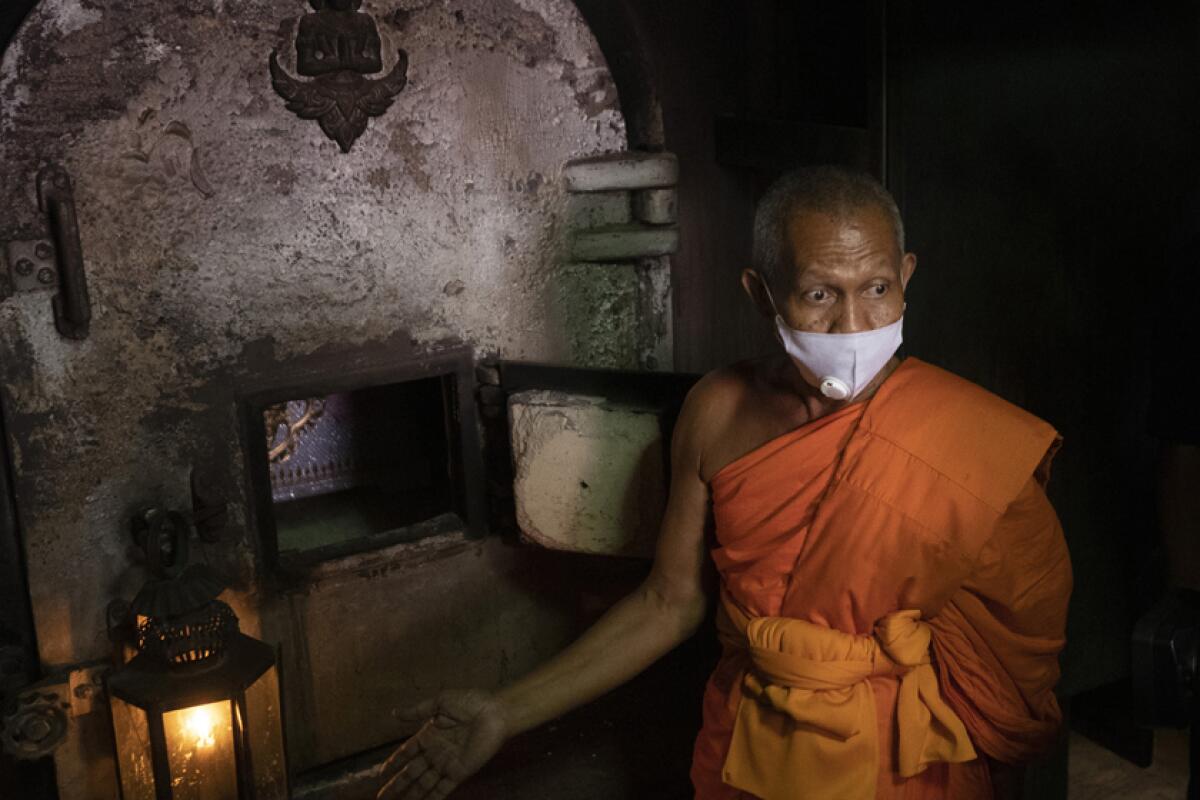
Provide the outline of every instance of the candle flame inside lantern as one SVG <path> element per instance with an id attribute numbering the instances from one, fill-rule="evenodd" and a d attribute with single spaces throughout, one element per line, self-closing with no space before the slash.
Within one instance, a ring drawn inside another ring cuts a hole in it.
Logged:
<path id="1" fill-rule="evenodd" d="M 215 745 L 215 731 L 216 721 L 212 712 L 208 706 L 201 706 L 188 710 L 183 722 L 184 729 L 195 741 L 197 748 L 207 748 Z"/>

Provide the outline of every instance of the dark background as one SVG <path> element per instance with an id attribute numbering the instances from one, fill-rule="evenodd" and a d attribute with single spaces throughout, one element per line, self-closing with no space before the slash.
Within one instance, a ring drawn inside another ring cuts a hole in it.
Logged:
<path id="1" fill-rule="evenodd" d="M 1066 438 L 1050 488 L 1071 548 L 1076 578 L 1061 690 L 1081 715 L 1096 690 L 1127 678 L 1132 622 L 1162 587 L 1154 503 L 1155 441 L 1146 430 L 1155 327 L 1172 299 L 1172 314 L 1186 313 L 1194 281 L 1167 278 L 1168 246 L 1193 221 L 1198 139 L 1197 8 L 1193 2 L 964 3 L 939 0 L 828 3 L 790 0 L 578 0 L 614 65 L 621 49 L 638 51 L 650 70 L 649 88 L 663 107 L 660 141 L 633 129 L 634 144 L 663 147 L 680 155 L 681 250 L 674 260 L 676 370 L 696 372 L 767 351 L 774 343 L 737 288 L 737 273 L 748 261 L 753 203 L 772 178 L 791 165 L 836 160 L 874 169 L 893 190 L 907 222 L 909 247 L 920 259 L 908 302 L 906 351 L 986 386 L 1054 424 Z M 19 587 L 19 546 L 0 541 L 0 584 Z M 0 43 L 6 43 L 32 1 L 0 2 Z M 621 42 L 599 34 L 616 16 L 631 24 L 639 40 Z M 29 624 L 19 591 L 4 603 L 11 627 Z M 1172 354 L 1185 371 L 1195 356 L 1185 350 Z"/>
<path id="2" fill-rule="evenodd" d="M 1062 690 L 1069 695 L 1118 678 L 1128 670 L 1130 621 L 1153 593 L 1155 443 L 1146 432 L 1155 325 L 1169 295 L 1188 290 L 1165 280 L 1170 241 L 1186 218 L 1197 179 L 1196 9 L 1189 4 L 1081 4 L 957 20 L 949 3 L 912 3 L 897 32 L 900 72 L 893 88 L 891 181 L 909 221 L 913 247 L 924 256 L 924 270 L 912 290 L 911 351 L 981 383 L 1057 425 L 1065 440 L 1050 492 L 1068 535 L 1076 577 Z"/>

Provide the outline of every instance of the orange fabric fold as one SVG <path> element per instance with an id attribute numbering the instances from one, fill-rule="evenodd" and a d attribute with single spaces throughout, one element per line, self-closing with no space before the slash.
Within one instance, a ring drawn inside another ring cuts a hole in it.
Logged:
<path id="1" fill-rule="evenodd" d="M 896 706 L 901 774 L 907 778 L 922 772 L 930 762 L 964 762 L 977 757 L 964 726 L 940 696 L 929 656 L 931 631 L 915 609 L 895 612 L 880 620 L 872 635 L 852 635 L 800 620 L 776 617 L 750 618 L 724 595 L 718 619 L 718 632 L 726 647 L 747 649 L 753 667 L 745 675 L 733 733 L 723 769 L 724 783 L 767 800 L 817 796 L 831 800 L 868 800 L 875 796 L 879 757 L 876 700 L 867 678 L 873 675 L 900 675 Z"/>
<path id="2" fill-rule="evenodd" d="M 931 622 L 943 692 L 965 722 L 979 750 L 998 761 L 1013 763 L 1028 761 L 1052 747 L 1063 719 L 1053 690 L 1060 676 L 1057 655 L 1065 645 L 1066 603 L 1072 584 L 1070 560 L 1059 524 L 1038 482 L 1031 479 L 1000 521 L 988 543 L 983 548 L 972 573 Z"/>
<path id="3" fill-rule="evenodd" d="M 1069 560 L 1059 523 L 1041 487 L 1059 440 L 1052 427 L 966 381 L 910 358 L 893 373 L 869 402 L 848 407 L 767 443 L 718 472 L 710 482 L 716 542 L 712 556 L 721 577 L 723 600 L 745 618 L 740 627 L 731 611 L 721 628 L 725 649 L 704 693 L 704 725 L 696 741 L 692 774 L 698 800 L 743 800 L 754 797 L 872 797 L 888 800 L 984 800 L 992 796 L 987 758 L 1022 761 L 1047 748 L 1062 720 L 1053 694 L 1071 584 Z M 792 779 L 803 781 L 808 791 L 780 788 Z M 841 760 L 840 752 L 868 752 L 874 756 Z"/>

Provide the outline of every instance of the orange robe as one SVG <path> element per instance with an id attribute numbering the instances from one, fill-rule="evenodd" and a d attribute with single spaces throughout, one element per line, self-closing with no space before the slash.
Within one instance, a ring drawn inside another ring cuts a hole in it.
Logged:
<path id="1" fill-rule="evenodd" d="M 910 358 L 889 377 L 870 401 L 848 407 L 777 438 L 727 465 L 710 480 L 717 545 L 711 553 L 721 577 L 723 654 L 705 690 L 703 727 L 695 744 L 692 774 L 698 800 L 765 797 L 769 800 L 861 800 L 865 798 L 992 798 L 988 759 L 1009 763 L 1024 761 L 1050 746 L 1062 720 L 1054 695 L 1072 577 L 1060 525 L 1042 490 L 1059 437 L 1051 427 L 969 382 Z"/>

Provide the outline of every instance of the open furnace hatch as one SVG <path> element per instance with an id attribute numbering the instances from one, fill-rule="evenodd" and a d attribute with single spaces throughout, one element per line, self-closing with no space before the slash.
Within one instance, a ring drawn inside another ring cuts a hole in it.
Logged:
<path id="1" fill-rule="evenodd" d="M 258 396 L 247 408 L 253 428 L 247 432 L 260 440 L 248 448 L 254 460 L 258 514 L 278 559 L 320 560 L 468 527 L 468 466 L 465 462 L 459 384 L 463 371 L 446 364 L 450 370 L 416 376 L 378 375 L 355 386 L 320 386 L 293 388 Z"/>

